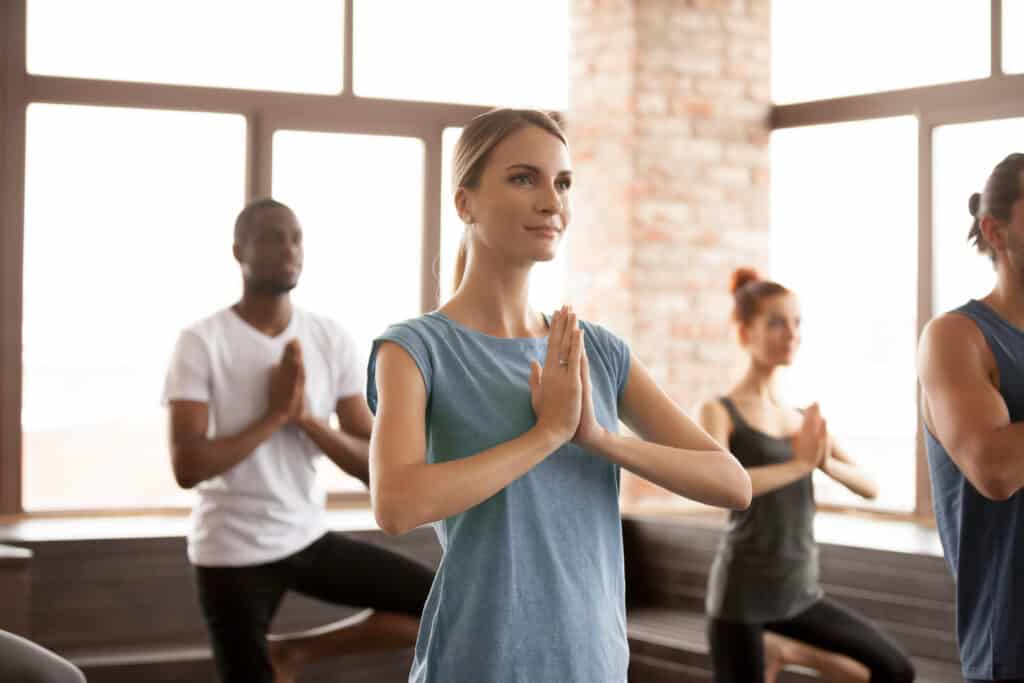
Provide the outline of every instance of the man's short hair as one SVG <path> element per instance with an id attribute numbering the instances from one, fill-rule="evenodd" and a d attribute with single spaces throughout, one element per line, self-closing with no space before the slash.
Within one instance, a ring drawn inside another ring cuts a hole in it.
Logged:
<path id="1" fill-rule="evenodd" d="M 290 207 L 270 197 L 266 197 L 253 200 L 246 204 L 237 216 L 234 227 L 234 239 L 235 243 L 241 243 L 247 235 L 245 233 L 248 227 L 248 224 L 252 216 L 263 209 L 274 208 L 281 208 L 293 213 Z"/>

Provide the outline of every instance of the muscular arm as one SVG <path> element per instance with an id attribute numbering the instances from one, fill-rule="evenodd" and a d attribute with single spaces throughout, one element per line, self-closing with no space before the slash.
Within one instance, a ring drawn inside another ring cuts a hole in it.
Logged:
<path id="1" fill-rule="evenodd" d="M 1024 486 L 1024 422 L 1010 423 L 1007 405 L 989 377 L 990 352 L 976 324 L 960 314 L 947 314 L 929 322 L 922 335 L 918 355 L 918 372 L 923 391 L 928 425 L 962 473 L 983 496 L 998 501 L 1007 499 Z"/>
<path id="2" fill-rule="evenodd" d="M 340 429 L 334 429 L 327 422 L 308 415 L 303 416 L 296 420 L 296 424 L 322 451 L 327 457 L 346 473 L 369 485 L 369 442 L 373 425 L 373 419 L 365 400 L 360 394 L 341 399 L 337 402 L 336 409 Z"/>
<path id="3" fill-rule="evenodd" d="M 201 482 L 221 474 L 245 459 L 261 444 L 288 422 L 288 414 L 284 412 L 270 412 L 239 433 L 229 436 L 208 438 L 209 410 L 206 402 L 174 400 L 170 403 L 170 441 L 173 472 L 178 485 L 187 489 L 192 488 Z"/>
<path id="4" fill-rule="evenodd" d="M 751 490 L 749 477 L 731 453 L 685 414 L 656 384 L 640 360 L 633 356 L 621 402 L 622 419 L 639 438 L 626 437 L 602 430 L 599 441 L 586 447 L 634 473 L 679 495 L 712 505 L 733 509 L 744 509 L 750 505 Z"/>

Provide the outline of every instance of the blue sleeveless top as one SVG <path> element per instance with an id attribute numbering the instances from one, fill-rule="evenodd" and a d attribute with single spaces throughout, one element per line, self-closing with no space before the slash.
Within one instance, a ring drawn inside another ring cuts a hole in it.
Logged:
<path id="1" fill-rule="evenodd" d="M 944 448 L 926 426 L 924 431 L 931 475 L 934 509 L 945 556 L 956 583 L 958 637 L 964 677 L 975 679 L 1005 679 L 1024 678 L 1024 492 L 1019 491 L 1006 501 L 996 502 L 983 497 L 961 473 Z M 995 358 L 999 374 L 999 390 L 1008 408 L 1011 422 L 1024 421 L 1024 331 L 1009 324 L 984 303 L 973 299 L 953 312 L 967 316 L 978 326 Z M 1024 457 L 1024 444 L 1019 455 Z"/>
<path id="2" fill-rule="evenodd" d="M 433 524 L 444 553 L 422 616 L 410 683 L 492 683 L 626 683 L 628 665 L 618 467 L 569 443 L 498 493 L 466 511 Z M 397 342 L 415 360 L 427 390 L 426 424 L 427 462 L 436 463 L 467 457 L 520 436 L 535 424 L 529 389 L 530 360 L 544 361 L 548 338 L 497 338 L 466 328 L 436 311 L 390 327 L 374 343 L 369 363 L 367 392 L 369 406 L 376 412 L 375 360 L 381 341 Z M 598 421 L 608 430 L 617 431 L 619 401 L 628 375 L 630 354 L 625 343 L 601 327 L 581 321 L 590 367 L 593 403 Z"/>

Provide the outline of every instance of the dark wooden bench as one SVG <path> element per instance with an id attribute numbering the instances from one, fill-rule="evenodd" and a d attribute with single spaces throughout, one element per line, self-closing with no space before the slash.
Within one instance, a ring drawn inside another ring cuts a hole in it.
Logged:
<path id="1" fill-rule="evenodd" d="M 147 522 L 143 520 L 98 520 L 64 525 L 48 520 L 0 528 L 0 539 L 31 551 L 31 580 L 31 600 L 28 604 L 29 637 L 72 661 L 82 669 L 90 683 L 207 683 L 215 677 L 205 629 L 196 600 L 193 574 L 185 556 L 184 520 Z M 412 650 L 325 660 L 310 666 L 300 679 L 305 683 L 378 683 L 406 681 L 412 660 Z M 399 538 L 391 538 L 372 528 L 372 514 L 362 513 L 336 513 L 332 516 L 342 530 L 356 538 L 382 545 L 435 565 L 441 555 L 433 531 L 426 527 Z M 276 632 L 297 631 L 329 623 L 355 613 L 294 594 L 288 594 L 271 629 Z"/>
<path id="2" fill-rule="evenodd" d="M 0 607 L 0 629 L 23 636 L 30 636 L 31 582 L 31 564 L 32 554 L 28 549 L 0 545 Z"/>
<path id="3" fill-rule="evenodd" d="M 703 610 L 707 575 L 722 531 L 721 521 L 626 517 L 623 528 L 626 551 L 631 659 L 630 682 L 639 683 L 711 681 Z M 920 682 L 962 681 L 955 638 L 954 587 L 941 556 L 827 543 L 821 543 L 822 584 L 828 596 L 862 613 L 902 645 L 913 658 Z M 813 671 L 795 669 L 784 672 L 779 681 L 818 681 Z M 877 533 L 885 533 L 885 523 L 877 523 Z M 866 521 L 863 528 L 870 529 L 873 525 Z"/>
<path id="4" fill-rule="evenodd" d="M 94 523 L 83 531 L 73 523 L 44 522 L 36 526 L 0 527 L 0 541 L 15 543 L 32 553 L 13 552 L 9 565 L 18 569 L 25 635 L 70 658 L 84 670 L 90 683 L 198 683 L 213 680 L 213 666 L 195 596 L 192 573 L 185 557 L 184 520 L 176 521 L 153 534 L 153 522 L 120 520 Z M 703 611 L 706 576 L 721 530 L 720 522 L 629 517 L 624 520 L 632 683 L 710 681 Z M 922 681 L 959 681 L 953 622 L 953 588 L 941 558 L 931 554 L 911 554 L 824 543 L 822 547 L 822 572 L 827 593 L 870 617 L 912 652 Z M 322 661 L 312 666 L 302 678 L 303 683 L 397 683 L 407 680 L 412 651 Z M 356 537 L 391 548 L 436 565 L 441 553 L 432 530 L 424 528 L 394 539 L 374 529 L 367 513 L 352 513 L 357 521 L 335 512 L 336 526 Z M 299 630 L 328 623 L 352 613 L 296 595 L 288 595 L 274 624 L 274 631 Z M 818 681 L 811 672 L 789 671 L 782 678 L 788 683 Z"/>

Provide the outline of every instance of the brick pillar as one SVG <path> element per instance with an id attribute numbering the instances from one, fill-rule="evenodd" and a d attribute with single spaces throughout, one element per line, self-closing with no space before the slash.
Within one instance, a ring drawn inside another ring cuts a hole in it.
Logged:
<path id="1" fill-rule="evenodd" d="M 635 52 L 634 9 L 632 0 L 574 0 L 571 16 L 572 56 L 570 63 L 570 107 L 567 127 L 576 175 L 573 193 L 574 218 L 568 233 L 569 260 L 568 299 L 585 319 L 597 321 L 628 339 L 632 330 L 631 268 L 632 260 L 632 208 L 634 125 L 633 97 Z"/>
<path id="2" fill-rule="evenodd" d="M 570 295 L 586 302 L 585 314 L 619 332 L 669 395 L 691 415 L 699 401 L 727 390 L 743 364 L 729 321 L 731 298 L 727 289 L 730 272 L 739 265 L 752 265 L 766 272 L 768 261 L 768 153 L 770 0 L 574 0 L 569 127 L 575 163 L 579 173 L 576 233 L 570 243 Z M 624 502 L 678 500 L 639 479 L 624 480 Z M 620 282 L 621 290 L 607 291 Z"/>

